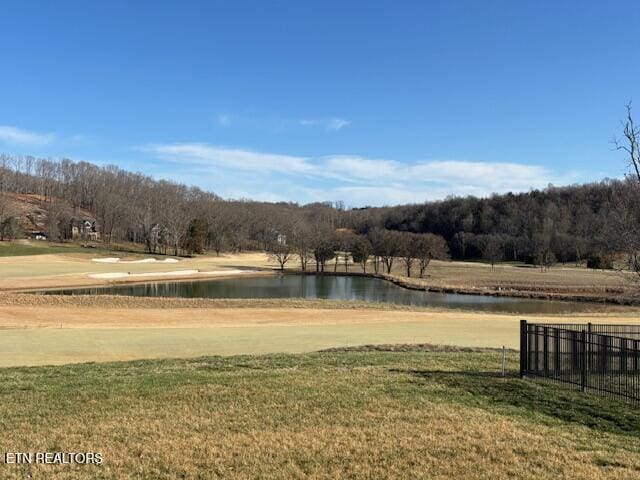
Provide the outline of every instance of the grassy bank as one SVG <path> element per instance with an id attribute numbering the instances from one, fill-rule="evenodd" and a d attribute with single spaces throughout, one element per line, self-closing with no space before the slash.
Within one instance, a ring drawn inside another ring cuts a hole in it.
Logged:
<path id="1" fill-rule="evenodd" d="M 56 254 L 80 254 L 103 255 L 116 253 L 120 255 L 127 254 L 144 254 L 143 248 L 134 244 L 118 245 L 114 244 L 110 245 L 99 243 L 93 243 L 91 247 L 83 246 L 83 242 L 77 242 L 57 243 L 42 241 L 26 241 L 7 242 L 0 242 L 0 257 L 17 256 L 26 256 Z"/>
<path id="2" fill-rule="evenodd" d="M 501 358 L 498 352 L 334 352 L 322 354 L 219 358 L 9 369 L 0 369 L 0 448 L 4 451 L 100 451 L 106 460 L 102 466 L 21 466 L 0 464 L 2 478 L 105 478 L 458 478 L 614 479 L 637 478 L 640 473 L 640 413 L 621 403 L 515 378 L 504 380 L 497 376 Z M 509 369 L 515 371 L 517 355 L 509 353 Z"/>

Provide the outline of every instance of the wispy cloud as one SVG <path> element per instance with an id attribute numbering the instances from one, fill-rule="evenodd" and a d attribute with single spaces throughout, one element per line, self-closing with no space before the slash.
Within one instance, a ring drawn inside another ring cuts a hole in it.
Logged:
<path id="1" fill-rule="evenodd" d="M 299 124 L 304 127 L 319 127 L 323 128 L 328 131 L 337 131 L 350 125 L 351 123 L 350 121 L 337 117 L 332 117 L 330 118 L 314 118 L 300 119 Z"/>
<path id="2" fill-rule="evenodd" d="M 0 126 L 0 142 L 13 146 L 18 146 L 39 147 L 50 144 L 56 139 L 55 135 L 51 133 L 40 133 L 6 125 L 4 126 Z"/>
<path id="3" fill-rule="evenodd" d="M 398 182 L 411 182 L 416 184 L 435 183 L 453 186 L 460 185 L 472 185 L 495 189 L 488 193 L 509 190 L 519 190 L 547 185 L 539 182 L 553 178 L 553 173 L 546 168 L 541 166 L 514 163 L 458 161 L 448 160 L 432 160 L 409 163 L 380 159 L 371 159 L 354 156 L 331 156 L 326 158 L 327 171 L 337 174 L 341 172 L 349 172 L 349 178 L 355 181 L 365 181 L 378 182 L 392 180 Z"/>
<path id="4" fill-rule="evenodd" d="M 318 117 L 312 116 L 301 118 L 291 117 L 269 114 L 264 112 L 254 111 L 228 112 L 223 111 L 216 113 L 213 120 L 215 125 L 225 128 L 226 127 L 274 130 L 280 131 L 285 130 L 294 130 L 304 128 L 315 128 L 321 131 L 334 132 L 341 130 L 351 125 L 351 121 L 337 116 L 325 117 Z"/>
<path id="5" fill-rule="evenodd" d="M 218 125 L 226 127 L 226 126 L 230 126 L 233 122 L 233 115 L 226 113 L 220 113 L 216 115 L 216 121 Z"/>
<path id="6" fill-rule="evenodd" d="M 543 166 L 514 163 L 488 162 L 453 160 L 426 160 L 414 162 L 402 162 L 390 159 L 378 159 L 346 155 L 312 156 L 307 157 L 254 151 L 240 148 L 226 147 L 201 143 L 148 144 L 137 148 L 164 162 L 180 166 L 183 172 L 196 171 L 202 185 L 223 195 L 243 192 L 243 196 L 252 197 L 251 192 L 256 192 L 253 197 L 287 199 L 294 201 L 344 200 L 348 205 L 379 205 L 418 202 L 443 198 L 449 195 L 464 195 L 487 196 L 492 194 L 546 187 L 549 183 L 564 184 L 580 180 L 577 173 L 565 174 L 555 172 Z"/>
<path id="7" fill-rule="evenodd" d="M 200 143 L 178 143 L 174 144 L 154 144 L 138 147 L 139 150 L 151 153 L 161 159 L 188 166 L 189 164 L 207 167 L 219 167 L 238 170 L 248 170 L 253 172 L 257 175 L 274 173 L 299 174 L 311 174 L 315 169 L 309 159 L 295 156 L 257 152 L 241 149 L 216 146 Z"/>

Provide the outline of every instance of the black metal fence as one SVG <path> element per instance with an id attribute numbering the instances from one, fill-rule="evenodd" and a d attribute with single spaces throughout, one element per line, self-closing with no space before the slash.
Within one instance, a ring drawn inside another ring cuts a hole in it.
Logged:
<path id="1" fill-rule="evenodd" d="M 640 325 L 570 324 L 551 324 L 531 323 L 521 320 L 520 372 L 522 377 L 531 376 L 568 384 L 587 392 L 597 393 L 629 400 L 640 405 Z"/>

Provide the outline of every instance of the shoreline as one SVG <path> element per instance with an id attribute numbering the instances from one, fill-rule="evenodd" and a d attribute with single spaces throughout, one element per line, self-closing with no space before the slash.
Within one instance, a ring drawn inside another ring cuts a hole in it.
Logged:
<path id="1" fill-rule="evenodd" d="M 405 312 L 477 314 L 487 314 L 497 316 L 542 316 L 573 317 L 579 315 L 605 316 L 611 314 L 624 314 L 633 315 L 640 314 L 640 310 L 632 306 L 592 304 L 594 309 L 576 311 L 521 313 L 516 311 L 498 310 L 494 311 L 479 309 L 437 306 L 415 305 L 391 303 L 294 297 L 286 298 L 218 298 L 152 297 L 129 295 L 64 295 L 5 292 L 0 294 L 0 307 L 57 307 L 61 308 L 150 309 L 158 308 L 167 309 L 240 309 L 263 308 L 271 309 L 290 308 L 301 310 L 317 309 L 328 310 L 347 310 L 351 311 L 366 310 Z"/>
<path id="2" fill-rule="evenodd" d="M 168 275 L 164 273 L 154 276 L 150 274 L 145 279 L 141 277 L 109 279 L 102 282 L 75 283 L 71 285 L 57 284 L 40 287 L 36 286 L 25 288 L 8 288 L 0 289 L 0 293 L 27 294 L 34 294 L 59 290 L 77 290 L 91 288 L 107 288 L 116 286 L 135 285 L 141 285 L 153 283 L 172 283 L 197 282 L 237 278 L 285 275 L 330 276 L 349 276 L 374 278 L 386 281 L 405 289 L 433 293 L 467 295 L 536 300 L 545 300 L 571 303 L 576 302 L 605 306 L 640 307 L 640 297 L 636 298 L 609 296 L 593 294 L 570 294 L 558 292 L 520 290 L 516 289 L 492 289 L 485 287 L 460 287 L 433 285 L 418 283 L 426 278 L 409 278 L 380 273 L 348 272 L 323 272 L 290 270 L 255 268 L 247 269 L 249 273 L 243 274 L 237 272 L 224 273 L 213 275 L 209 272 L 200 272 L 189 275 Z"/>
<path id="3" fill-rule="evenodd" d="M 546 300 L 568 302 L 580 302 L 604 305 L 635 306 L 640 306 L 640 298 L 601 296 L 592 293 L 583 295 L 544 291 L 540 292 L 512 289 L 492 289 L 484 287 L 454 287 L 430 285 L 415 283 L 427 278 L 407 278 L 382 273 L 344 272 L 303 272 L 285 271 L 284 274 L 295 274 L 329 276 L 354 276 L 375 278 L 387 281 L 405 289 L 419 291 L 438 293 L 466 295 L 473 295 L 541 300 Z"/>
<path id="4" fill-rule="evenodd" d="M 324 272 L 316 272 L 314 268 L 303 272 L 295 262 L 283 270 L 272 264 L 263 252 L 252 252 L 242 254 L 213 257 L 206 256 L 184 260 L 179 266 L 186 270 L 159 269 L 162 267 L 135 266 L 120 268 L 104 266 L 98 268 L 95 259 L 87 263 L 85 258 L 55 254 L 45 257 L 5 257 L 0 262 L 0 271 L 5 264 L 9 269 L 5 278 L 0 279 L 0 293 L 27 293 L 39 291 L 66 290 L 161 283 L 196 282 L 252 276 L 299 275 L 354 276 L 375 278 L 389 282 L 403 289 L 444 294 L 475 295 L 488 297 L 586 303 L 603 306 L 640 306 L 640 286 L 633 281 L 606 273 L 593 271 L 587 277 L 584 272 L 571 269 L 562 269 L 544 276 L 532 271 L 529 273 L 515 269 L 496 267 L 496 275 L 488 275 L 486 269 L 480 269 L 481 265 L 453 262 L 434 262 L 423 278 L 414 277 L 408 278 L 397 268 L 390 274 L 370 270 L 363 272 L 359 265 L 350 265 L 350 271 L 344 272 L 339 264 L 338 271 L 333 271 L 334 265 L 328 265 Z M 63 262 L 69 262 L 69 269 L 60 267 Z M 46 267 L 40 268 L 41 260 L 45 260 Z M 566 270 L 567 281 L 563 281 L 564 271 Z M 34 276 L 28 274 L 32 265 Z M 39 276 L 38 271 L 48 272 Z"/>
<path id="5" fill-rule="evenodd" d="M 125 277 L 116 279 L 108 279 L 99 283 L 95 283 L 96 278 L 90 278 L 94 282 L 87 283 L 83 283 L 81 278 L 80 283 L 55 285 L 11 288 L 0 288 L 0 295 L 5 294 L 36 294 L 40 292 L 44 292 L 60 290 L 77 290 L 91 288 L 107 288 L 116 286 L 135 285 L 141 285 L 153 283 L 178 283 L 198 281 L 252 277 L 271 276 L 279 272 L 268 270 L 253 269 L 250 274 L 242 274 L 235 272 L 227 274 L 219 274 L 213 275 L 209 272 L 201 272 L 187 276 L 185 275 L 159 275 L 155 276 L 151 275 L 145 278 L 129 278 Z"/>

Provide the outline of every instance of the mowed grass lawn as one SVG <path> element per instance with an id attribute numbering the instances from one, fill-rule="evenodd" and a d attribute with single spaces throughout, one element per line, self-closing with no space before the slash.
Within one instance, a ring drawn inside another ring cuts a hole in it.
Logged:
<path id="1" fill-rule="evenodd" d="M 514 377 L 518 354 L 508 354 L 509 379 L 499 378 L 500 352 L 376 352 L 224 357 L 45 367 L 0 369 L 0 451 L 63 451 L 103 453 L 103 466 L 0 465 L 0 478 L 114 479 L 129 478 L 298 478 L 565 479 L 635 479 L 640 477 L 640 411 L 627 404 Z"/>

